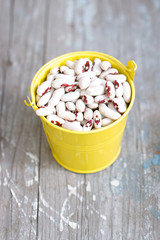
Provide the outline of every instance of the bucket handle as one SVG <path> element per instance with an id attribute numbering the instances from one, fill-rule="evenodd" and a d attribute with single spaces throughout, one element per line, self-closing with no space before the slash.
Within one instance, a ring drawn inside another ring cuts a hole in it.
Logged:
<path id="1" fill-rule="evenodd" d="M 137 68 L 137 66 L 134 60 L 129 60 L 127 64 L 126 69 L 132 80 L 133 82 L 134 80 L 134 78 L 135 72 Z"/>
<path id="2" fill-rule="evenodd" d="M 33 109 L 33 104 L 35 103 L 31 102 L 30 98 L 27 96 L 28 101 L 26 100 L 24 100 L 25 105 L 28 106 L 32 106 Z"/>

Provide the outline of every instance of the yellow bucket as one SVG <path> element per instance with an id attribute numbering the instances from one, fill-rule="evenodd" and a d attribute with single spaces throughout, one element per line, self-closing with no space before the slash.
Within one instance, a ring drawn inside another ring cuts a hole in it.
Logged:
<path id="1" fill-rule="evenodd" d="M 53 155 L 57 162 L 65 168 L 71 171 L 79 173 L 92 173 L 97 172 L 104 169 L 112 164 L 117 158 L 120 152 L 121 148 L 121 142 L 127 119 L 128 114 L 132 107 L 134 101 L 135 95 L 135 88 L 133 83 L 135 72 L 137 67 L 134 61 L 129 60 L 126 67 L 120 62 L 116 59 L 108 55 L 102 53 L 96 52 L 83 51 L 79 52 L 74 52 L 63 55 L 53 59 L 44 65 L 36 74 L 32 81 L 30 90 L 31 92 L 31 100 L 29 104 L 25 101 L 28 106 L 32 106 L 35 112 L 37 109 L 35 97 L 36 95 L 36 90 L 39 84 L 40 84 L 45 80 L 46 76 L 53 67 L 58 66 L 65 65 L 66 60 L 74 60 L 87 57 L 92 60 L 99 57 L 102 61 L 106 60 L 110 62 L 113 67 L 118 69 L 122 73 L 126 75 L 132 91 L 132 95 L 131 100 L 126 112 L 117 120 L 111 124 L 105 127 L 87 132 L 83 132 L 73 131 L 66 129 L 62 128 L 51 123 L 44 117 L 40 117 Z"/>

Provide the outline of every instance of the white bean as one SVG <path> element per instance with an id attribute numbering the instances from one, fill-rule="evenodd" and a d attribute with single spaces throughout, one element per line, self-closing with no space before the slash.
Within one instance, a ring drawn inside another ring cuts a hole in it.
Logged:
<path id="1" fill-rule="evenodd" d="M 76 107 L 74 103 L 72 102 L 66 102 L 66 105 L 67 109 L 71 111 L 75 111 Z"/>
<path id="2" fill-rule="evenodd" d="M 40 98 L 37 103 L 37 106 L 40 107 L 45 106 L 48 102 L 51 97 L 51 92 L 48 92 L 46 93 L 42 96 Z"/>
<path id="3" fill-rule="evenodd" d="M 96 129 L 101 128 L 102 122 L 101 113 L 97 110 L 95 111 L 94 112 L 93 116 L 94 126 Z"/>
<path id="4" fill-rule="evenodd" d="M 53 94 L 50 100 L 49 99 L 49 104 L 55 106 L 58 104 L 61 98 L 61 97 L 64 93 L 64 87 L 62 88 L 56 89 L 53 93 Z"/>
<path id="5" fill-rule="evenodd" d="M 128 82 L 124 82 L 123 85 L 123 97 L 126 103 L 129 103 L 131 98 L 131 88 Z"/>
<path id="6" fill-rule="evenodd" d="M 90 131 L 92 128 L 93 124 L 93 120 L 92 119 L 88 121 L 87 122 L 83 127 L 83 131 Z"/>
<path id="7" fill-rule="evenodd" d="M 127 106 L 123 98 L 124 97 L 119 97 L 121 98 L 114 98 L 113 101 L 112 101 L 115 107 L 118 111 L 118 112 L 123 113 L 126 111 L 127 107 Z"/>
<path id="8" fill-rule="evenodd" d="M 74 69 L 68 69 L 64 71 L 64 74 L 72 76 L 76 75 L 75 74 L 75 73 Z"/>
<path id="9" fill-rule="evenodd" d="M 61 96 L 61 100 L 65 102 L 69 101 L 69 102 L 79 98 L 80 94 L 77 90 L 77 92 L 75 91 L 73 92 L 71 92 L 64 94 Z"/>
<path id="10" fill-rule="evenodd" d="M 68 60 L 64 63 L 71 69 L 74 69 L 75 65 L 75 62 Z"/>
<path id="11" fill-rule="evenodd" d="M 91 71 L 87 72 L 84 72 L 80 74 L 77 76 L 77 80 L 78 80 L 82 77 L 86 77 L 93 78 L 96 76 L 95 72 Z"/>
<path id="12" fill-rule="evenodd" d="M 57 115 L 61 118 L 63 118 L 65 113 L 65 103 L 61 101 L 56 105 Z"/>
<path id="13" fill-rule="evenodd" d="M 84 112 L 85 110 L 85 103 L 80 99 L 78 99 L 76 103 L 76 108 L 78 112 Z"/>
<path id="14" fill-rule="evenodd" d="M 77 122 L 78 120 L 80 123 L 83 119 L 83 113 L 81 112 L 77 112 L 75 114 Z"/>
<path id="15" fill-rule="evenodd" d="M 57 105 L 56 107 L 57 111 L 57 115 L 61 118 L 67 120 L 74 121 L 75 119 L 75 114 L 69 111 L 66 111 L 65 108 L 65 103 L 60 101 Z"/>
<path id="16" fill-rule="evenodd" d="M 55 109 L 54 106 L 49 105 L 45 107 L 41 107 L 36 110 L 36 114 L 39 116 L 46 116 L 50 114 L 55 113 Z"/>
<path id="17" fill-rule="evenodd" d="M 59 67 L 55 67 L 51 69 L 50 72 L 50 73 L 55 74 L 59 73 Z"/>
<path id="18" fill-rule="evenodd" d="M 127 78 L 126 77 L 124 74 L 110 74 L 106 76 L 106 80 L 114 82 L 116 80 L 120 81 L 121 83 L 125 82 Z"/>
<path id="19" fill-rule="evenodd" d="M 49 81 L 45 81 L 40 84 L 37 89 L 37 94 L 40 96 L 44 95 L 47 91 L 51 89 L 52 80 L 47 80 Z"/>
<path id="20" fill-rule="evenodd" d="M 83 129 L 81 125 L 80 126 L 80 122 L 76 121 L 71 122 L 67 121 L 64 121 L 66 122 L 62 124 L 62 128 L 63 127 L 70 130 L 77 131 L 82 131 Z"/>
<path id="21" fill-rule="evenodd" d="M 66 66 L 64 65 L 60 67 L 60 72 L 63 73 L 65 72 L 63 71 L 70 69 Z"/>
<path id="22" fill-rule="evenodd" d="M 87 106 L 91 109 L 96 109 L 98 106 L 98 104 L 94 102 L 90 104 L 87 104 Z"/>
<path id="23" fill-rule="evenodd" d="M 95 96 L 104 94 L 104 86 L 102 85 L 98 85 L 100 86 L 92 87 L 87 88 L 86 93 L 92 96 Z"/>
<path id="24" fill-rule="evenodd" d="M 47 81 L 50 80 L 52 81 L 53 79 L 54 81 L 55 75 L 50 73 L 47 75 Z"/>
<path id="25" fill-rule="evenodd" d="M 91 80 L 89 77 L 81 77 L 79 80 L 79 86 L 82 90 L 87 88 L 88 87 L 89 87 Z"/>
<path id="26" fill-rule="evenodd" d="M 111 118 L 109 119 L 116 120 L 120 117 L 121 117 L 121 114 L 112 110 L 103 103 L 99 105 L 99 110 L 102 115 L 104 115 L 104 117 Z"/>
<path id="27" fill-rule="evenodd" d="M 61 118 L 54 114 L 49 114 L 47 117 L 48 121 L 49 121 L 54 124 L 59 126 L 63 126 L 62 125 L 65 121 Z"/>
<path id="28" fill-rule="evenodd" d="M 64 114 L 63 119 L 71 121 L 74 121 L 76 118 L 75 114 L 69 111 L 65 111 Z"/>
<path id="29" fill-rule="evenodd" d="M 98 77 L 101 73 L 102 71 L 102 70 L 100 66 L 101 64 L 101 60 L 98 58 L 97 57 L 94 61 L 93 68 L 93 70 Z"/>
<path id="30" fill-rule="evenodd" d="M 107 78 L 105 77 L 109 74 L 113 74 L 118 73 L 118 70 L 114 68 L 112 68 L 108 69 L 108 70 L 101 73 L 99 77 L 102 78 Z"/>
<path id="31" fill-rule="evenodd" d="M 102 121 L 102 125 L 103 127 L 108 125 L 113 122 L 113 120 L 108 118 L 103 118 Z"/>
<path id="32" fill-rule="evenodd" d="M 115 88 L 113 83 L 109 81 L 107 81 L 106 84 L 106 94 L 111 101 L 115 96 Z"/>
<path id="33" fill-rule="evenodd" d="M 106 61 L 102 61 L 104 62 L 101 62 L 100 66 L 103 71 L 105 71 L 109 69 L 110 67 L 111 69 L 111 65 L 110 62 Z"/>
<path id="34" fill-rule="evenodd" d="M 93 117 L 93 110 L 87 107 L 84 113 L 84 118 L 88 121 L 92 119 Z"/>
<path id="35" fill-rule="evenodd" d="M 98 78 L 95 78 L 91 79 L 91 81 L 89 87 L 93 87 L 101 85 L 105 86 L 106 82 L 106 80 Z"/>
<path id="36" fill-rule="evenodd" d="M 72 82 L 74 82 L 76 77 L 74 76 L 72 76 L 64 74 L 57 74 L 56 77 L 56 79 L 61 79 L 68 80 L 72 80 Z"/>

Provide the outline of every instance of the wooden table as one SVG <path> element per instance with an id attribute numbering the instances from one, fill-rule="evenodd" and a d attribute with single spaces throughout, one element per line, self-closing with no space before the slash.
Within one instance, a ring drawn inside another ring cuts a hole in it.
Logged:
<path id="1" fill-rule="evenodd" d="M 0 239 L 15 240 L 31 239 L 56 240 L 102 240 L 160 240 L 160 76 L 159 72 L 160 64 L 160 2 L 156 0 L 115 1 L 59 0 L 36 0 L 0 0 L 0 80 L 1 132 L 0 185 Z M 128 59 L 134 59 L 138 66 L 135 78 L 136 98 L 132 111 L 130 112 L 122 143 L 122 151 L 116 162 L 108 168 L 98 173 L 86 175 L 69 172 L 59 165 L 53 158 L 40 121 L 31 108 L 26 107 L 23 101 L 30 92 L 30 83 L 37 70 L 46 62 L 61 54 L 80 50 L 89 50 L 102 52 L 114 56 L 126 66 Z"/>

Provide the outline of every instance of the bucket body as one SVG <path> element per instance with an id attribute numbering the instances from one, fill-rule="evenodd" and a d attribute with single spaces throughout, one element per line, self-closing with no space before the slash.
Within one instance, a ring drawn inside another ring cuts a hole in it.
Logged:
<path id="1" fill-rule="evenodd" d="M 87 57 L 92 61 L 96 58 L 99 58 L 103 61 L 109 61 L 113 67 L 118 69 L 120 73 L 122 73 L 126 75 L 132 91 L 132 97 L 126 112 L 117 120 L 111 124 L 105 127 L 87 132 L 83 132 L 73 131 L 66 129 L 62 128 L 51 123 L 44 117 L 40 117 L 53 155 L 57 162 L 65 168 L 71 171 L 79 173 L 91 173 L 99 171 L 104 169 L 110 165 L 115 161 L 119 154 L 121 149 L 121 142 L 127 119 L 128 114 L 133 104 L 135 96 L 135 90 L 133 82 L 136 65 L 134 61 L 129 61 L 126 67 L 116 59 L 108 55 L 102 53 L 92 52 L 74 52 L 63 55 L 52 60 L 43 66 L 37 73 L 33 79 L 31 85 L 31 96 L 32 100 L 30 104 L 36 112 L 37 108 L 35 99 L 37 86 L 45 80 L 46 76 L 53 67 L 58 66 L 65 65 L 66 60 L 71 60 L 73 61 L 77 59 Z"/>

